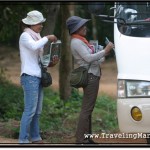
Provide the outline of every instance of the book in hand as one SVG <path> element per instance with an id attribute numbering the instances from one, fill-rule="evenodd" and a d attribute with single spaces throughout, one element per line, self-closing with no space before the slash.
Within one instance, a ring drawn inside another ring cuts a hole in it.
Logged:
<path id="1" fill-rule="evenodd" d="M 99 45 L 98 40 L 91 40 L 89 41 L 90 45 L 94 48 L 94 53 L 98 53 L 96 52 L 103 50 L 103 46 L 101 45 Z"/>
<path id="2" fill-rule="evenodd" d="M 57 42 L 52 42 L 49 47 L 49 51 L 48 54 L 44 55 L 43 54 L 42 62 L 45 67 L 47 67 L 51 64 L 49 63 L 52 63 L 53 59 L 53 57 L 58 57 L 58 59 L 60 59 L 61 51 L 61 41 L 59 40 L 55 41 Z"/>
<path id="3" fill-rule="evenodd" d="M 110 42 L 108 38 L 106 36 L 105 38 L 105 43 L 106 45 Z M 114 47 L 113 50 L 115 51 Z"/>

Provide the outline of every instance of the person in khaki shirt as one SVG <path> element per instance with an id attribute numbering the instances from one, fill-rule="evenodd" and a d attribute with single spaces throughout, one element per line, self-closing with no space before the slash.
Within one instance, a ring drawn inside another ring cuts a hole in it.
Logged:
<path id="1" fill-rule="evenodd" d="M 86 39 L 87 30 L 86 23 L 90 20 L 88 19 L 84 19 L 80 17 L 76 16 L 72 16 L 67 19 L 66 24 L 68 29 L 71 36 L 71 50 L 76 63 L 80 66 L 90 66 L 88 72 L 88 84 L 87 86 L 83 88 L 83 98 L 81 110 L 77 127 L 76 136 L 76 143 L 85 144 L 96 144 L 93 140 L 89 138 L 85 138 L 85 134 L 91 134 L 91 118 L 92 112 L 94 108 L 99 88 L 99 83 L 101 75 L 100 63 L 100 59 L 107 55 L 114 46 L 113 43 L 109 42 L 106 47 L 102 50 L 96 53 L 94 53 L 94 49 L 93 48 Z"/>

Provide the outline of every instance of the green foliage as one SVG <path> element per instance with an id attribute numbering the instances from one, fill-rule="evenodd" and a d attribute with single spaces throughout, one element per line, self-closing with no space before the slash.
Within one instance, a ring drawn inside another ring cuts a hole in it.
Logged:
<path id="1" fill-rule="evenodd" d="M 58 93 L 53 92 L 49 89 L 45 89 L 45 93 L 43 105 L 43 111 L 41 117 L 41 126 L 42 128 L 47 130 L 48 129 L 57 130 L 61 129 L 62 131 L 62 126 L 61 126 L 63 121 L 69 116 L 77 112 L 80 107 L 81 104 L 79 100 L 81 100 L 81 97 L 75 89 L 74 89 L 72 93 L 73 93 L 69 100 L 66 102 L 60 100 L 59 95 Z"/>
<path id="2" fill-rule="evenodd" d="M 57 93 L 53 94 L 51 93 L 52 91 L 45 90 L 45 94 L 46 92 L 44 102 L 43 111 L 41 119 L 41 123 L 43 130 L 43 131 L 48 130 L 71 132 L 73 129 L 75 133 L 75 131 L 77 122 L 81 107 L 82 98 L 82 94 L 79 93 L 78 90 L 74 89 L 72 93 L 72 95 L 68 101 L 64 103 L 59 99 L 59 95 Z M 118 130 L 117 120 L 116 111 L 116 103 L 114 99 L 105 95 L 101 95 L 103 96 L 98 97 L 96 103 L 96 105 L 93 112 L 93 132 L 97 133 L 98 132 L 112 132 Z"/>
<path id="3" fill-rule="evenodd" d="M 65 102 L 61 100 L 60 101 L 59 94 L 55 92 L 54 92 L 49 88 L 45 88 L 44 90 L 44 94 L 43 109 L 40 120 L 41 132 L 44 138 L 48 141 L 54 143 L 61 142 L 62 138 L 66 135 L 76 134 L 75 133 L 78 119 L 81 108 L 82 98 L 82 93 L 79 93 L 79 91 L 73 88 L 72 95 L 69 100 Z M 15 85 L 3 79 L 3 83 L 0 79 L 0 114 L 1 120 L 8 121 L 12 119 L 20 121 L 22 115 L 23 109 L 23 92 L 22 88 Z M 106 132 L 108 133 L 113 132 L 118 130 L 116 114 L 116 103 L 114 99 L 105 95 L 103 95 L 97 98 L 97 100 L 96 105 L 93 112 L 92 121 L 93 133 L 97 133 Z M 14 135 L 16 139 L 17 138 L 19 133 L 19 127 L 17 124 L 17 127 L 12 126 L 11 130 L 13 135 L 9 135 L 10 137 Z"/>
<path id="4" fill-rule="evenodd" d="M 0 70 L 0 83 L 6 82 L 5 72 L 5 68 L 1 67 Z"/>
<path id="5" fill-rule="evenodd" d="M 38 9 L 40 11 L 42 6 L 38 3 L 34 3 L 34 4 L 30 2 L 31 3 L 25 2 L 0 2 L 0 11 L 1 9 L 0 18 L 0 24 L 1 28 L 0 33 L 0 39 L 1 43 L 5 44 L 10 45 L 16 46 L 17 45 L 20 32 L 20 23 L 21 19 L 25 18 L 28 11 L 35 10 L 33 9 Z"/>
<path id="6" fill-rule="evenodd" d="M 45 11 L 43 6 L 45 3 L 41 1 L 42 2 L 36 2 L 30 1 L 32 2 L 0 2 L 0 7 L 1 11 L 0 16 L 0 24 L 1 28 L 0 33 L 0 39 L 1 43 L 9 45 L 14 45 L 14 46 L 18 45 L 18 41 L 20 34 L 20 23 L 21 19 L 25 18 L 27 13 L 28 12 L 32 10 L 36 10 L 36 9 L 42 12 L 43 12 L 44 16 L 47 16 L 47 14 L 45 14 Z M 105 23 L 101 21 L 99 17 L 95 17 L 96 21 L 97 35 L 99 41 L 103 46 L 104 44 L 104 37 L 107 36 L 112 42 L 113 40 L 113 24 Z M 87 3 L 84 3 L 79 2 L 75 3 L 75 14 L 84 18 L 91 18 L 91 14 L 89 12 L 87 8 Z M 58 16 L 57 17 L 56 21 L 57 20 L 55 29 L 54 34 L 59 38 L 61 38 L 61 25 L 62 23 L 60 19 L 61 11 L 60 11 Z M 92 39 L 92 23 L 89 23 L 88 26 L 89 30 L 87 39 Z M 109 8 L 114 5 L 112 4 L 114 3 L 106 3 L 104 14 L 108 14 L 109 12 Z M 53 3 L 49 2 L 48 5 L 50 5 Z M 65 4 L 64 2 L 63 5 Z"/>
<path id="7" fill-rule="evenodd" d="M 0 108 L 0 118 L 6 120 L 10 119 L 8 118 L 13 118 L 17 120 L 20 120 L 23 109 L 23 93 L 21 88 L 14 85 L 9 82 L 10 81 L 5 80 L 5 78 L 0 75 L 2 77 L 0 81 L 0 105 L 1 103 Z"/>
<path id="8" fill-rule="evenodd" d="M 95 108 L 93 114 L 93 124 L 95 124 L 95 131 L 98 132 L 106 132 L 108 133 L 113 132 L 117 130 L 118 130 L 117 118 L 116 105 L 117 107 L 116 102 L 116 101 L 110 97 L 107 96 L 107 95 L 103 95 L 99 97 L 98 96 Z"/>

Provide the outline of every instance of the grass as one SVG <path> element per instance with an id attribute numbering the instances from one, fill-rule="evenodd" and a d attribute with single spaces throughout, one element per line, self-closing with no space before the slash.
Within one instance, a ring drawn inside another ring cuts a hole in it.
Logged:
<path id="1" fill-rule="evenodd" d="M 61 140 L 59 135 L 56 139 L 56 136 L 53 140 L 52 137 L 54 133 L 57 135 L 62 134 L 61 138 L 62 137 L 66 137 L 66 135 L 69 136 L 74 137 L 76 131 L 76 127 L 81 107 L 82 95 L 81 93 L 76 93 L 65 103 L 64 103 L 59 99 L 59 95 L 56 93 L 54 93 L 48 89 L 46 89 L 45 92 L 45 96 L 43 108 L 43 112 L 41 116 L 41 128 L 44 134 L 45 133 L 51 133 L 48 140 L 48 136 L 46 137 L 47 141 L 52 143 L 56 141 L 58 142 L 62 142 L 62 138 Z M 118 131 L 117 117 L 116 112 L 116 101 L 112 98 L 106 95 L 101 95 L 101 96 L 97 98 L 97 101 L 93 112 L 92 119 L 92 129 L 93 133 L 100 133 L 104 132 L 106 133 L 110 133 Z M 77 99 L 78 96 L 78 101 Z"/>
<path id="2" fill-rule="evenodd" d="M 59 98 L 59 94 L 55 92 L 49 88 L 45 88 L 44 92 L 43 111 L 40 120 L 40 125 L 42 137 L 49 143 L 56 143 L 73 142 L 77 123 L 80 111 L 82 98 L 82 94 L 77 91 L 78 90 L 73 90 L 72 95 L 68 101 L 64 102 Z M 11 83 L 4 79 L 1 74 L 0 83 L 0 118 L 1 122 L 5 123 L 7 125 L 3 127 L 7 130 L 11 119 L 11 122 L 17 122 L 17 123 L 9 125 L 9 132 L 2 133 L 6 136 L 18 138 L 19 132 L 19 123 L 23 110 L 23 92 L 22 88 L 15 85 Z M 93 133 L 99 133 L 103 132 L 110 133 L 114 132 L 118 130 L 116 111 L 116 100 L 106 95 L 102 95 L 98 98 L 93 112 L 92 121 Z"/>

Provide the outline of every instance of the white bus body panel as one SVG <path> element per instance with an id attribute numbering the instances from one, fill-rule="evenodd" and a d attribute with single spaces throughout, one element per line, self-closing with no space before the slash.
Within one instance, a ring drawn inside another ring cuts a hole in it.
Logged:
<path id="1" fill-rule="evenodd" d="M 140 98 L 133 98 L 131 99 L 118 99 L 117 104 L 117 112 L 119 128 L 121 132 L 130 133 L 139 132 L 145 133 L 149 133 L 150 131 L 150 99 Z M 141 121 L 136 121 L 132 119 L 131 114 L 131 108 L 135 106 L 139 107 L 142 113 L 142 117 L 143 116 Z"/>
<path id="2" fill-rule="evenodd" d="M 134 37 L 128 36 L 121 34 L 118 30 L 117 24 L 114 24 L 114 30 L 115 50 L 116 57 L 118 72 L 118 77 L 116 78 L 120 79 L 141 80 L 150 81 L 150 38 L 142 37 Z M 129 133 L 134 132 L 142 132 L 149 133 L 150 131 L 150 98 L 128 98 L 124 99 L 118 99 L 117 102 L 117 106 L 118 122 L 120 131 Z M 143 117 L 141 121 L 136 121 L 132 119 L 131 114 L 131 109 L 133 106 L 137 106 L 141 109 L 142 115 Z"/>
<path id="3" fill-rule="evenodd" d="M 135 37 L 127 36 L 122 34 L 118 31 L 117 24 L 115 24 L 114 27 L 114 31 L 115 49 L 116 59 L 117 63 L 118 73 L 118 79 L 128 79 L 141 80 L 150 81 L 150 38 L 142 37 Z"/>

